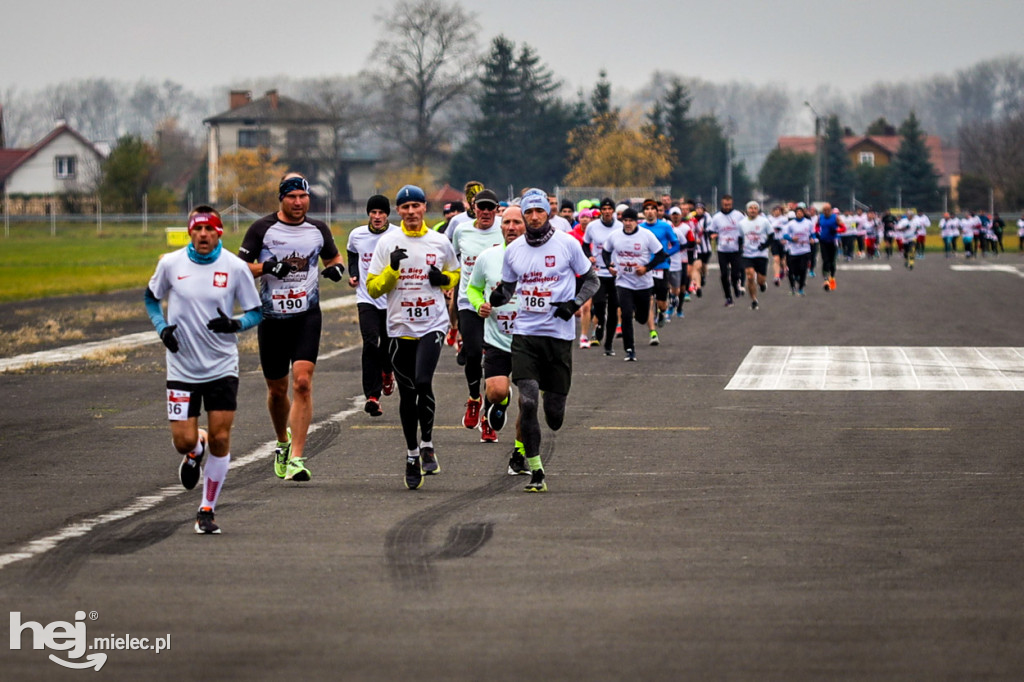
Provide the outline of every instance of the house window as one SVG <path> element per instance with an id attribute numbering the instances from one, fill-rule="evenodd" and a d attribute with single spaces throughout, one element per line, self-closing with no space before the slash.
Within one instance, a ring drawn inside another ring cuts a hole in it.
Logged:
<path id="1" fill-rule="evenodd" d="M 318 145 L 318 131 L 315 129 L 289 129 L 287 132 L 287 138 L 288 156 L 293 157 L 303 157 L 312 155 L 316 152 Z"/>
<path id="2" fill-rule="evenodd" d="M 238 131 L 238 147 L 250 149 L 270 146 L 270 140 L 269 131 L 264 129 L 242 129 Z"/>
<path id="3" fill-rule="evenodd" d="M 59 179 L 70 179 L 75 177 L 77 168 L 77 158 L 74 156 L 55 156 L 55 177 Z"/>
<path id="4" fill-rule="evenodd" d="M 859 165 L 875 166 L 875 154 L 872 152 L 859 152 Z"/>

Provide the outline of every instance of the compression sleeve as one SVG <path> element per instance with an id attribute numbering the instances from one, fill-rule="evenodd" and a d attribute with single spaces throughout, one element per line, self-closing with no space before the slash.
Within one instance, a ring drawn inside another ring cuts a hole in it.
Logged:
<path id="1" fill-rule="evenodd" d="M 487 302 L 484 293 L 483 288 L 475 286 L 472 284 L 468 284 L 466 291 L 466 295 L 473 308 L 478 311 L 485 302 Z"/>
<path id="2" fill-rule="evenodd" d="M 358 262 L 359 256 L 355 251 L 348 250 L 347 252 L 348 270 L 350 277 L 355 277 L 358 279 L 359 275 Z"/>
<path id="3" fill-rule="evenodd" d="M 510 301 L 515 293 L 516 282 L 509 282 L 503 281 L 490 293 L 489 301 L 493 307 L 504 305 Z"/>
<path id="4" fill-rule="evenodd" d="M 244 331 L 258 325 L 262 320 L 263 316 L 261 306 L 247 311 L 238 319 L 241 325 L 239 331 Z"/>
<path id="5" fill-rule="evenodd" d="M 582 281 L 579 292 L 573 301 L 577 306 L 581 306 L 595 294 L 600 288 L 600 281 L 595 269 L 592 266 L 585 274 L 580 277 Z"/>
<path id="6" fill-rule="evenodd" d="M 606 268 L 611 267 L 612 263 L 612 255 L 610 251 L 606 250 L 602 250 L 602 257 Z"/>
<path id="7" fill-rule="evenodd" d="M 649 263 L 644 267 L 649 271 L 654 268 L 661 263 L 666 261 L 669 257 L 666 251 L 663 249 L 657 252 Z"/>
<path id="8" fill-rule="evenodd" d="M 586 256 L 589 258 L 593 257 L 592 252 L 591 245 L 586 242 L 582 242 L 582 248 Z"/>
<path id="9" fill-rule="evenodd" d="M 146 310 L 148 315 L 158 334 L 162 332 L 168 325 L 163 312 L 160 302 L 149 288 L 147 287 L 144 294 L 144 301 Z"/>
<path id="10" fill-rule="evenodd" d="M 397 284 L 399 277 L 399 272 L 388 265 L 380 274 L 368 273 L 366 284 L 368 294 L 373 298 L 377 298 L 393 289 Z"/>

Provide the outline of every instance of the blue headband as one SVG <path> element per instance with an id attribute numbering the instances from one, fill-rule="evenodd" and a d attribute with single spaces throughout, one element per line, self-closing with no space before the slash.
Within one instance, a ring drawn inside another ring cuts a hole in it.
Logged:
<path id="1" fill-rule="evenodd" d="M 300 190 L 309 193 L 310 189 L 310 185 L 306 179 L 301 177 L 291 177 L 281 182 L 279 186 L 279 200 L 283 200 L 284 196 L 293 191 Z"/>

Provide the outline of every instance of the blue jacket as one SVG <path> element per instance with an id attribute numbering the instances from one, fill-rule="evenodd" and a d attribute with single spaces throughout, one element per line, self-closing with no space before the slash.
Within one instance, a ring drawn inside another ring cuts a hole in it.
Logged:
<path id="1" fill-rule="evenodd" d="M 661 243 L 666 255 L 670 256 L 678 252 L 681 247 L 680 243 L 671 224 L 663 220 L 659 219 L 653 225 L 643 221 L 639 222 L 639 226 L 652 231 Z M 667 260 L 654 267 L 657 269 L 668 270 L 670 264 Z"/>
<path id="2" fill-rule="evenodd" d="M 838 231 L 839 221 L 834 213 L 827 218 L 824 216 L 819 216 L 818 222 L 819 232 L 819 239 L 822 241 L 835 241 L 839 235 Z"/>

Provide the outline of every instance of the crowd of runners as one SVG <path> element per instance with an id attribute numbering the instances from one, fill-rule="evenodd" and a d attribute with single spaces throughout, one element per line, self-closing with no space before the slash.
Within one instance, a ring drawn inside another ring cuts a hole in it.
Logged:
<path id="1" fill-rule="evenodd" d="M 690 200 L 597 198 L 572 205 L 536 188 L 525 189 L 514 200 L 504 201 L 477 181 L 465 184 L 465 202 L 445 204 L 441 223 L 427 225 L 424 189 L 406 184 L 394 196 L 395 224 L 390 197 L 376 194 L 366 202 L 367 223 L 350 231 L 343 254 L 325 223 L 309 218 L 310 186 L 299 173 L 287 173 L 279 183 L 280 209 L 251 224 L 236 257 L 221 248 L 221 217 L 211 206 L 198 206 L 189 214 L 189 245 L 161 259 L 144 295 L 147 311 L 166 348 L 168 417 L 173 445 L 180 455 L 179 481 L 188 490 L 204 482 L 194 530 L 204 535 L 221 532 L 213 516 L 230 464 L 230 438 L 238 392 L 237 333 L 256 326 L 271 429 L 276 437 L 273 473 L 284 481 L 305 482 L 313 478 L 303 451 L 313 412 L 313 378 L 321 338 L 320 279 L 354 288 L 362 342 L 361 385 L 368 417 L 383 416 L 382 399 L 396 391 L 404 448 L 404 484 L 413 491 L 442 469 L 433 435 L 437 406 L 432 382 L 445 345 L 452 346 L 465 375 L 467 397 L 461 425 L 478 432 L 480 443 L 495 443 L 506 426 L 514 433 L 506 473 L 529 476 L 526 492 L 545 492 L 548 486 L 541 456 L 540 413 L 552 431 L 562 426 L 571 385 L 574 348 L 615 358 L 618 338 L 625 362 L 639 361 L 638 345 L 659 346 L 659 328 L 684 316 L 684 303 L 708 295 L 709 265 L 715 260 L 726 307 L 748 298 L 750 310 L 758 310 L 769 283 L 799 297 L 816 276 L 825 292 L 836 290 L 836 261 L 900 256 L 909 270 L 924 253 L 924 238 L 931 223 L 924 213 L 857 212 L 842 216 L 830 206 L 778 205 L 766 211 L 754 200 L 737 209 L 731 196 L 723 196 L 715 210 Z M 946 214 L 939 223 L 947 257 L 955 257 L 961 239 L 966 257 L 1001 253 L 1003 220 L 969 213 L 960 218 Z M 1024 251 L 1024 215 L 1018 223 L 1019 247 Z M 208 425 L 200 429 L 198 420 L 205 404 Z"/>

